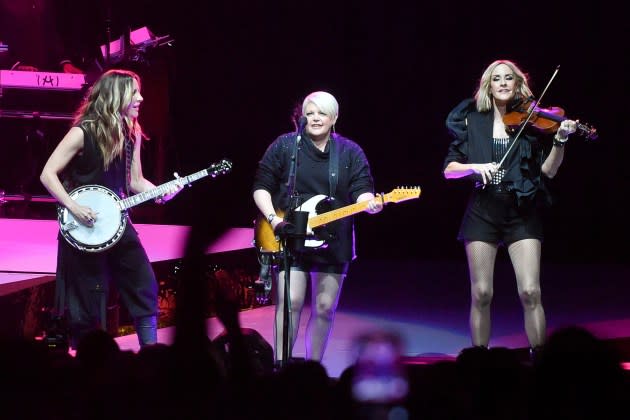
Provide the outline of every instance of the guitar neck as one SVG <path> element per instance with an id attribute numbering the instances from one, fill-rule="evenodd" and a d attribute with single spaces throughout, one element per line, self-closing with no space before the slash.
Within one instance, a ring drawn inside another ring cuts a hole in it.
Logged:
<path id="1" fill-rule="evenodd" d="M 149 200 L 154 199 L 167 193 L 173 189 L 171 188 L 179 184 L 180 185 L 185 185 L 205 177 L 209 175 L 208 169 L 202 170 L 184 177 L 181 177 L 160 185 L 154 188 L 121 200 L 121 206 L 122 210 L 125 210 L 145 202 Z"/>
<path id="2" fill-rule="evenodd" d="M 308 223 L 311 229 L 313 229 L 339 219 L 351 216 L 366 210 L 368 207 L 369 201 L 365 201 L 356 203 L 323 213 L 309 218 Z M 416 198 L 420 195 L 420 188 L 417 187 L 412 189 L 398 189 L 386 194 L 377 194 L 376 197 L 382 200 L 383 205 L 393 202 L 397 202 L 406 200 Z"/>
<path id="3" fill-rule="evenodd" d="M 326 224 L 336 220 L 354 215 L 363 211 L 367 208 L 369 201 L 365 201 L 346 206 L 335 210 L 329 211 L 325 213 L 309 218 L 308 223 L 312 229 Z"/>

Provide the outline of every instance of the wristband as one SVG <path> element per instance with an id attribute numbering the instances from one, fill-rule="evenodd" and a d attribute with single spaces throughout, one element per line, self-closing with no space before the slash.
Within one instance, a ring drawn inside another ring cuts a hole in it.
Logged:
<path id="1" fill-rule="evenodd" d="M 276 216 L 276 214 L 274 213 L 270 213 L 267 217 L 267 219 L 269 223 L 270 225 Z"/>
<path id="2" fill-rule="evenodd" d="M 568 141 L 568 137 L 564 139 L 560 139 L 557 135 L 555 137 L 554 135 L 553 145 L 560 148 L 564 147 L 567 141 Z"/>

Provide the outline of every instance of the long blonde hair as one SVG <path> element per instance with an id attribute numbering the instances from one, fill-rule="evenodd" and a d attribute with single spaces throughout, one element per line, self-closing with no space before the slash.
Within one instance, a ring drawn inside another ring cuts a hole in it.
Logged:
<path id="1" fill-rule="evenodd" d="M 486 112 L 492 110 L 492 97 L 490 91 L 490 85 L 492 73 L 497 66 L 503 64 L 507 65 L 512 71 L 516 80 L 516 95 L 524 98 L 528 98 L 532 96 L 532 92 L 528 85 L 528 77 L 513 61 L 502 59 L 493 62 L 486 68 L 481 77 L 478 88 L 475 94 L 477 112 Z"/>
<path id="2" fill-rule="evenodd" d="M 124 141 L 127 134 L 133 143 L 138 136 L 144 136 L 137 118 L 129 118 L 125 112 L 131 104 L 134 94 L 134 86 L 133 81 L 135 80 L 140 88 L 140 77 L 132 71 L 117 69 L 111 69 L 106 72 L 92 85 L 74 117 L 74 125 L 81 125 L 95 135 L 96 142 L 103 155 L 104 166 L 106 170 L 114 159 L 122 154 L 124 150 Z"/>

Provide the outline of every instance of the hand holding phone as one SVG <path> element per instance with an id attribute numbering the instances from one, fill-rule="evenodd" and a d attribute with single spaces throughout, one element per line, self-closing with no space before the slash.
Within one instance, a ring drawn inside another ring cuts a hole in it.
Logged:
<path id="1" fill-rule="evenodd" d="M 409 387 L 405 368 L 401 361 L 401 339 L 397 334 L 389 332 L 370 332 L 357 337 L 354 342 L 354 347 L 356 354 L 355 368 L 352 385 L 352 394 L 354 399 L 359 402 L 382 404 L 390 404 L 402 401 L 407 395 Z"/>

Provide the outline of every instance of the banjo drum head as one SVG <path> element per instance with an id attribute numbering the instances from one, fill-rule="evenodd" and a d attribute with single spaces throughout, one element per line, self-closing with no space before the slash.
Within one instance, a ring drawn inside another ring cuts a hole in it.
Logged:
<path id="1" fill-rule="evenodd" d="M 82 247 L 87 247 L 87 251 L 97 251 L 107 248 L 115 243 L 120 237 L 126 225 L 124 215 L 120 208 L 118 196 L 112 191 L 101 186 L 93 185 L 82 187 L 72 192 L 70 195 L 77 203 L 92 208 L 97 214 L 96 220 L 92 228 L 81 224 L 77 221 L 79 227 L 66 232 Z M 62 224 L 75 220 L 69 211 L 66 210 L 64 220 L 62 220 Z"/>

